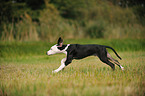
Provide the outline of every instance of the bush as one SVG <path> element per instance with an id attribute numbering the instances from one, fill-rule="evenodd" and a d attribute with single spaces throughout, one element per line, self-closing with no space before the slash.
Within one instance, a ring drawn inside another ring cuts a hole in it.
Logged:
<path id="1" fill-rule="evenodd" d="M 39 33 L 41 40 L 49 40 L 51 42 L 55 41 L 59 36 L 70 38 L 72 38 L 74 33 L 75 27 L 74 29 L 74 24 L 68 24 L 70 23 L 66 20 L 65 20 L 61 17 L 60 16 L 58 11 L 53 5 L 49 5 L 48 8 L 44 9 L 42 10 L 44 11 L 41 11 L 39 20 L 40 22 L 40 33 Z"/>
<path id="2" fill-rule="evenodd" d="M 88 23 L 86 30 L 86 35 L 92 38 L 103 38 L 104 37 L 104 33 L 106 25 L 105 22 L 102 21 L 104 20 L 100 21 L 102 20 Z"/>
<path id="3" fill-rule="evenodd" d="M 51 0 L 51 4 L 52 3 L 56 6 L 59 11 L 62 17 L 63 16 L 65 18 L 73 19 L 81 21 L 81 20 L 86 19 L 87 19 L 93 15 L 96 15 L 94 14 L 96 10 L 94 10 L 96 6 L 96 4 L 98 0 L 88 0 L 90 1 L 86 0 Z"/>
<path id="4" fill-rule="evenodd" d="M 7 41 L 7 40 L 10 41 L 16 40 L 19 41 L 38 41 L 39 39 L 37 31 L 35 26 L 37 25 L 33 22 L 32 23 L 32 19 L 26 12 L 24 16 L 22 16 L 22 20 L 17 23 L 13 23 L 13 22 L 8 24 L 4 23 L 3 26 L 4 30 L 2 31 L 2 35 L 1 39 Z"/>

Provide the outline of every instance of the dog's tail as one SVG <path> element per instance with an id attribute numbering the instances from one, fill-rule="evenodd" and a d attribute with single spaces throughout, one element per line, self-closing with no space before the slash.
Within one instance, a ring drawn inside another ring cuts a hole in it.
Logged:
<path id="1" fill-rule="evenodd" d="M 121 60 L 122 59 L 113 48 L 109 46 L 104 46 L 107 48 L 109 48 L 113 50 L 117 57 Z"/>

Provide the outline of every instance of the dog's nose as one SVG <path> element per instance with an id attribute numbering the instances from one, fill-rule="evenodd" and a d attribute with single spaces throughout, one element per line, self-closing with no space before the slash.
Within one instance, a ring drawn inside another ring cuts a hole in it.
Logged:
<path id="1" fill-rule="evenodd" d="M 47 53 L 46 51 L 46 55 L 49 55 Z"/>

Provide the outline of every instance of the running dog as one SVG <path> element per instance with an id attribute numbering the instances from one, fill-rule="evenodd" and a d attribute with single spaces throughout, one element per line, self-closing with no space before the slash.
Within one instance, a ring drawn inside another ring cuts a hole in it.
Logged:
<path id="1" fill-rule="evenodd" d="M 124 70 L 124 66 L 123 68 L 118 61 L 112 58 L 110 54 L 107 52 L 106 48 L 112 49 L 113 51 L 120 60 L 121 58 L 117 53 L 112 47 L 103 45 L 91 44 L 85 45 L 75 44 L 71 44 L 63 45 L 63 41 L 61 37 L 58 40 L 57 44 L 51 47 L 49 51 L 46 52 L 47 55 L 52 55 L 58 53 L 62 53 L 66 54 L 66 58 L 63 58 L 61 61 L 61 66 L 57 69 L 51 72 L 56 73 L 63 69 L 69 64 L 71 63 L 73 59 L 82 59 L 89 56 L 98 56 L 99 59 L 103 62 L 110 66 L 114 71 L 115 69 L 115 65 L 112 63 L 114 63 L 119 66 L 122 70 Z M 111 61 L 113 62 L 110 62 Z"/>

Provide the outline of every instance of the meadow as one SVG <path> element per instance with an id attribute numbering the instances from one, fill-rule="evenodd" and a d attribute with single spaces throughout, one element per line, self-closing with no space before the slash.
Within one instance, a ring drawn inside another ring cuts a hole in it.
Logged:
<path id="1" fill-rule="evenodd" d="M 96 57 L 91 56 L 81 60 L 75 60 L 62 71 L 52 75 L 52 71 L 58 68 L 60 65 L 60 60 L 66 56 L 63 54 L 58 54 L 51 56 L 47 56 L 46 53 L 55 42 L 51 43 L 45 41 L 29 42 L 0 42 L 0 96 L 144 96 L 145 94 L 145 39 L 112 39 L 108 40 L 100 39 L 80 39 L 72 40 L 71 39 L 64 41 L 65 44 L 69 43 L 92 44 L 100 44 L 112 46 L 122 58 L 120 61 L 113 52 L 109 50 L 113 58 L 118 59 L 121 64 L 125 69 L 123 72 L 117 65 L 114 72 L 110 67 L 103 63 Z"/>

